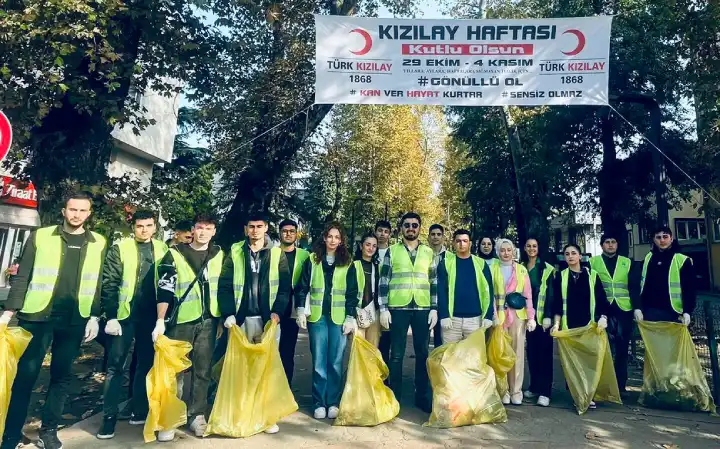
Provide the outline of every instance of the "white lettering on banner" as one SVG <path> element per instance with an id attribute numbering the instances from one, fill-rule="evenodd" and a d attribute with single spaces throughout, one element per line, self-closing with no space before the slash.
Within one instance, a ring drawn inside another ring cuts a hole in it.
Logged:
<path id="1" fill-rule="evenodd" d="M 494 20 L 473 20 L 385 19 L 316 15 L 316 104 L 411 104 L 489 106 L 512 105 L 604 105 L 608 104 L 609 51 L 612 16 L 548 19 Z"/>

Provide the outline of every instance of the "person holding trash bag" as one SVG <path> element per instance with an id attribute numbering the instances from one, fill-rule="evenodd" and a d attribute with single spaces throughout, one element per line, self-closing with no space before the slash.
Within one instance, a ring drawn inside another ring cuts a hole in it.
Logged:
<path id="1" fill-rule="evenodd" d="M 524 392 L 524 397 L 530 399 L 537 397 L 537 404 L 544 407 L 549 406 L 552 388 L 553 370 L 553 340 L 549 330 L 552 325 L 552 310 L 551 305 L 553 296 L 552 287 L 555 271 L 554 267 L 540 258 L 538 240 L 530 237 L 525 243 L 523 259 L 523 265 L 528 271 L 532 290 L 533 304 L 536 311 L 536 319 L 542 326 L 542 331 L 528 332 L 526 336 L 527 342 L 527 355 L 531 380 L 528 390 Z"/>
<path id="2" fill-rule="evenodd" d="M 554 315 L 554 322 L 552 333 L 562 330 L 571 330 L 585 327 L 592 323 L 597 323 L 597 328 L 603 330 L 607 328 L 607 310 L 609 306 L 603 286 L 595 272 L 591 272 L 580 266 L 581 256 L 581 250 L 576 244 L 568 244 L 562 249 L 568 268 L 564 269 L 554 280 L 553 290 L 555 295 L 552 305 L 552 311 Z M 588 406 L 592 409 L 596 407 L 594 402 L 590 401 Z"/>
<path id="3" fill-rule="evenodd" d="M 377 253 L 377 239 L 374 233 L 367 233 L 362 238 L 354 262 L 358 285 L 359 302 L 358 315 L 358 334 L 374 346 L 378 347 L 381 335 L 381 328 L 379 320 L 378 290 L 379 282 L 379 263 Z"/>
<path id="4" fill-rule="evenodd" d="M 99 330 L 101 275 L 106 252 L 106 238 L 86 228 L 86 222 L 92 212 L 92 200 L 89 194 L 79 191 L 67 197 L 62 210 L 63 223 L 38 229 L 32 232 L 23 250 L 17 275 L 13 278 L 8 298 L 2 305 L 3 311 L 0 324 L 8 324 L 14 313 L 18 315 L 18 326 L 32 334 L 32 339 L 18 362 L 17 369 L 19 375 L 14 378 L 1 449 L 14 449 L 20 442 L 33 388 L 48 350 L 51 354 L 49 387 L 43 408 L 38 445 L 46 449 L 60 449 L 63 445 L 56 434 L 74 377 L 72 371 L 73 364 L 80 353 L 80 344 L 96 339 Z"/>
<path id="5" fill-rule="evenodd" d="M 517 357 L 515 364 L 508 374 L 509 392 L 502 397 L 503 404 L 521 405 L 523 398 L 522 388 L 524 373 L 525 338 L 526 330 L 532 332 L 536 329 L 535 313 L 532 297 L 532 288 L 527 269 L 513 260 L 515 249 L 514 243 L 507 239 L 498 239 L 497 244 L 497 254 L 500 262 L 492 266 L 498 324 L 507 329 L 512 339 L 512 345 Z"/>
<path id="6" fill-rule="evenodd" d="M 346 233 L 339 222 L 332 222 L 326 225 L 322 238 L 315 242 L 313 252 L 303 267 L 300 280 L 295 291 L 295 303 L 300 306 L 297 309 L 297 323 L 300 328 L 308 329 L 313 366 L 312 391 L 315 419 L 334 419 L 338 416 L 342 387 L 342 367 L 344 351 L 347 341 L 347 336 L 357 330 L 358 282 L 355 268 L 348 249 Z"/>
<path id="7" fill-rule="evenodd" d="M 467 338 L 475 331 L 481 328 L 486 329 L 491 327 L 495 312 L 494 308 L 492 278 L 489 265 L 482 259 L 470 253 L 470 232 L 461 228 L 454 232 L 453 241 L 455 252 L 445 252 L 445 258 L 438 264 L 438 313 L 442 329 L 443 344 L 460 341 Z"/>
<path id="8" fill-rule="evenodd" d="M 690 324 L 691 317 L 696 305 L 696 297 L 695 274 L 692 259 L 679 252 L 679 246 L 673 237 L 672 231 L 668 227 L 664 226 L 657 229 L 653 234 L 653 246 L 651 252 L 647 254 L 644 261 L 640 283 L 640 294 L 634 305 L 634 316 L 636 321 L 640 322 L 644 320 L 655 321 L 680 322 L 686 326 Z"/>

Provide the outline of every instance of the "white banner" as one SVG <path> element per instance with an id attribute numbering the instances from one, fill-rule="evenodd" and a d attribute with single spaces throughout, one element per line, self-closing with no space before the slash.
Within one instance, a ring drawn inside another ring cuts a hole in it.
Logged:
<path id="1" fill-rule="evenodd" d="M 316 103 L 381 104 L 417 104 L 487 106 L 510 105 L 602 105 L 608 104 L 609 50 L 612 16 L 578 18 L 507 20 L 421 20 L 385 19 L 316 15 Z"/>

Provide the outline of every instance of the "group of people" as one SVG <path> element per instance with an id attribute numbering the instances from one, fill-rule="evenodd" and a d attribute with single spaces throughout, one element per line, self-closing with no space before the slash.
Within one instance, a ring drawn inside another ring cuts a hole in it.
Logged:
<path id="1" fill-rule="evenodd" d="M 378 347 L 389 368 L 389 386 L 400 401 L 408 331 L 411 327 L 415 359 L 415 406 L 430 414 L 432 407 L 432 393 L 426 367 L 432 330 L 436 346 L 459 341 L 478 330 L 500 325 L 510 333 L 518 362 L 508 374 L 509 391 L 501 401 L 518 405 L 526 398 L 537 398 L 538 405 L 549 406 L 552 388 L 553 344 L 550 330 L 578 328 L 593 322 L 612 333 L 618 382 L 623 391 L 627 377 L 627 353 L 634 320 L 688 321 L 695 305 L 694 277 L 691 260 L 677 251 L 670 229 L 661 227 L 654 235 L 653 249 L 645 258 L 638 286 L 630 285 L 631 260 L 617 254 L 617 240 L 609 233 L 602 237 L 603 254 L 590 259 L 590 270 L 581 265 L 578 245 L 569 244 L 562 250 L 568 267 L 558 273 L 554 265 L 542 259 L 537 239 L 528 239 L 519 263 L 511 240 L 482 238 L 477 255 L 471 254 L 471 233 L 460 228 L 452 234 L 452 251 L 444 247 L 445 230 L 437 223 L 429 228 L 429 244 L 420 243 L 422 217 L 410 211 L 400 219 L 400 242 L 390 245 L 391 223 L 379 220 L 373 232 L 364 235 L 354 256 L 341 223 L 329 222 L 310 252 L 296 246 L 299 225 L 290 219 L 279 223 L 280 247 L 275 247 L 267 236 L 268 220 L 261 215 L 250 216 L 244 225 L 246 239 L 233 245 L 227 254 L 213 242 L 217 223 L 212 216 L 198 215 L 185 235 L 178 233 L 170 245 L 155 239 L 157 220 L 151 211 L 137 211 L 132 218 L 132 237 L 119 239 L 108 249 L 105 238 L 84 226 L 92 211 L 91 197 L 81 193 L 69 196 L 62 211 L 64 223 L 35 230 L 28 239 L 0 319 L 0 326 L 6 326 L 17 313 L 18 325 L 34 336 L 19 362 L 6 421 L 1 449 L 15 449 L 20 442 L 31 393 L 48 350 L 52 351 L 51 376 L 39 436 L 44 449 L 62 449 L 57 432 L 81 344 L 95 339 L 104 321 L 107 373 L 104 388 L 103 422 L 96 436 L 100 439 L 114 438 L 116 421 L 128 418 L 131 425 L 143 425 L 149 411 L 145 378 L 153 365 L 154 343 L 161 335 L 191 343 L 192 368 L 178 377 L 178 396 L 187 402 L 189 428 L 198 438 L 204 436 L 213 398 L 212 366 L 225 354 L 228 329 L 239 325 L 251 342 L 260 342 L 267 322 L 279 323 L 279 350 L 288 383 L 292 383 L 299 328 L 308 330 L 312 360 L 312 396 L 315 419 L 337 418 L 342 391 L 343 357 L 349 334 L 357 333 Z M 133 372 L 128 407 L 119 411 L 123 380 L 132 349 Z M 522 392 L 526 341 L 531 382 L 528 391 Z M 159 431 L 158 441 L 173 441 L 176 430 Z M 278 433 L 277 423 L 265 432 Z"/>

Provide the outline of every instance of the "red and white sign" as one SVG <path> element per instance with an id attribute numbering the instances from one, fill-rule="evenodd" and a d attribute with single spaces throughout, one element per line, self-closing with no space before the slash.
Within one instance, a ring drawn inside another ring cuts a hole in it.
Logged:
<path id="1" fill-rule="evenodd" d="M 37 192 L 32 182 L 28 182 L 17 180 L 7 176 L 0 176 L 0 203 L 3 204 L 13 205 L 32 208 L 37 208 L 38 204 L 37 196 Z"/>
<path id="2" fill-rule="evenodd" d="M 12 129 L 9 121 L 6 115 L 0 110 L 0 163 L 4 160 L 8 153 L 12 142 Z"/>

